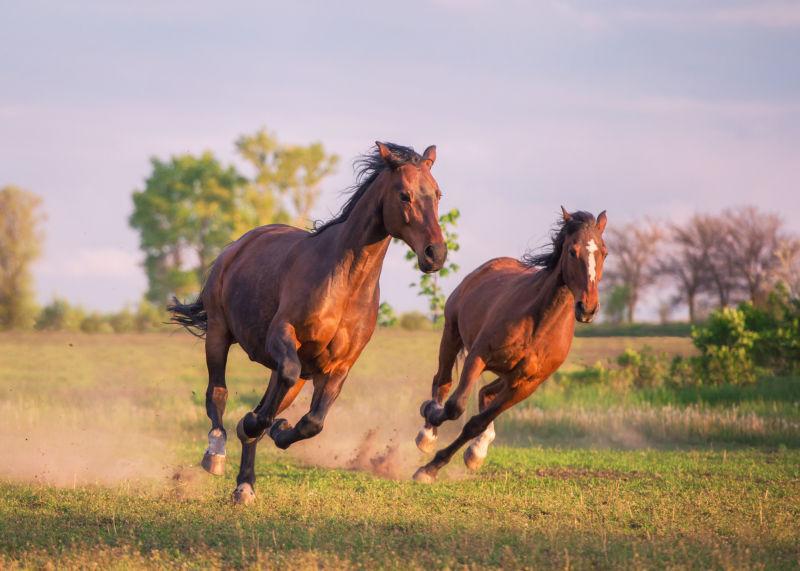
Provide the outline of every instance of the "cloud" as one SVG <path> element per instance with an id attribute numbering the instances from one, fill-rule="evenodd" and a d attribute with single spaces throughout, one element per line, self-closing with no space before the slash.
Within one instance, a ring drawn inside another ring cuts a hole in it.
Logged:
<path id="1" fill-rule="evenodd" d="M 139 278 L 142 272 L 141 265 L 141 258 L 139 254 L 113 247 L 100 247 L 102 248 L 82 249 L 66 258 L 46 257 L 38 266 L 38 273 L 43 276 L 61 276 L 71 278 Z"/>

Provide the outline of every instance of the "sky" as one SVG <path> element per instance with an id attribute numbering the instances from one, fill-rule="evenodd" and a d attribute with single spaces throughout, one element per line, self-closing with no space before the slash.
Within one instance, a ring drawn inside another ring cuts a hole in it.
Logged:
<path id="1" fill-rule="evenodd" d="M 342 204 L 341 191 L 353 183 L 352 160 L 378 140 L 439 149 L 433 172 L 444 192 L 441 209 L 460 208 L 460 250 L 454 257 L 463 270 L 444 285 L 449 291 L 466 272 L 493 256 L 517 256 L 545 242 L 562 204 L 569 210 L 608 211 L 609 226 L 650 218 L 681 221 L 695 212 L 713 212 L 747 203 L 781 214 L 790 230 L 800 231 L 800 1 L 695 0 L 664 2 L 438 0 L 427 2 L 54 2 L 0 0 L 0 185 L 16 184 L 43 196 L 47 218 L 45 252 L 34 268 L 38 297 L 43 304 L 58 295 L 91 309 L 110 310 L 138 302 L 146 288 L 136 233 L 126 223 L 132 210 L 131 193 L 149 176 L 150 158 L 210 150 L 227 163 L 239 165 L 232 142 L 240 135 L 266 127 L 288 143 L 320 142 L 343 158 L 336 174 L 325 180 L 315 217 L 326 218 Z M 423 309 L 425 304 L 408 285 L 416 277 L 400 245 L 392 245 L 381 279 L 382 297 L 400 310 Z M 668 292 L 652 292 L 652 301 Z"/>

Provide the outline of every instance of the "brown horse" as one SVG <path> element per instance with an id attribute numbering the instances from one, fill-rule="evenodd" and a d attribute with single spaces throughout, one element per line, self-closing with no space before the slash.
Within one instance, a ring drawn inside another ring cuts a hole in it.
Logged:
<path id="1" fill-rule="evenodd" d="M 552 248 L 543 254 L 526 256 L 523 261 L 509 258 L 497 258 L 487 262 L 468 275 L 449 297 L 445 309 L 445 324 L 439 352 L 439 368 L 433 380 L 432 399 L 422 403 L 421 412 L 426 422 L 416 438 L 418 448 L 430 453 L 435 445 L 438 425 L 463 415 L 469 395 L 482 372 L 488 370 L 498 375 L 497 379 L 483 387 L 479 393 L 479 412 L 466 423 L 459 437 L 414 474 L 415 481 L 434 482 L 438 472 L 466 442 L 474 440 L 463 455 L 468 468 L 476 470 L 480 467 L 495 436 L 493 421 L 501 413 L 527 397 L 563 363 L 569 351 L 574 333 L 574 320 L 590 323 L 598 310 L 598 286 L 607 252 L 602 236 L 607 221 L 605 211 L 596 218 L 587 212 L 568 213 L 562 206 L 563 218 L 552 237 Z M 452 369 L 459 353 L 465 349 L 467 354 L 458 386 L 445 404 L 452 383 Z"/>
<path id="2" fill-rule="evenodd" d="M 238 342 L 251 359 L 272 370 L 267 390 L 255 410 L 246 414 L 237 425 L 237 434 L 242 444 L 242 460 L 233 497 L 238 504 L 254 501 L 254 462 L 257 443 L 266 431 L 278 447 L 285 449 L 298 440 L 310 438 L 322 431 L 324 421 L 351 368 L 375 329 L 379 303 L 379 279 L 384 259 L 392 237 L 403 240 L 416 253 L 420 268 L 427 273 L 440 270 L 448 253 L 438 221 L 439 188 L 430 171 L 436 156 L 435 146 L 428 147 L 421 156 L 408 147 L 377 142 L 377 150 L 361 159 L 357 185 L 338 216 L 309 232 L 285 225 L 269 225 L 254 229 L 226 248 L 214 263 L 199 299 L 191 304 L 174 303 L 170 308 L 175 322 L 204 331 L 209 379 L 205 407 L 211 422 L 208 447 L 201 465 L 214 475 L 224 473 L 226 433 L 222 421 L 227 395 L 225 368 L 230 345 Z M 310 411 L 293 427 L 275 416 L 290 405 L 307 379 L 314 381 Z"/>

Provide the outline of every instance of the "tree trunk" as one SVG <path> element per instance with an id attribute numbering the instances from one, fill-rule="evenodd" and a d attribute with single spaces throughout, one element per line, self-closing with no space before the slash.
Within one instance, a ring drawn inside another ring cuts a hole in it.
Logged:
<path id="1" fill-rule="evenodd" d="M 695 305 L 696 301 L 695 300 L 696 296 L 694 292 L 687 292 L 687 302 L 689 313 L 689 320 L 691 324 L 694 324 L 696 319 L 696 310 Z"/>

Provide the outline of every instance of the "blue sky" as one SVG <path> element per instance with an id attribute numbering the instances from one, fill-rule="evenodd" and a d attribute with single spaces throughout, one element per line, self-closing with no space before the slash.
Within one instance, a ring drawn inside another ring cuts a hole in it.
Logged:
<path id="1" fill-rule="evenodd" d="M 351 160 L 377 139 L 439 149 L 434 172 L 445 194 L 442 207 L 462 209 L 460 265 L 467 271 L 492 256 L 519 254 L 543 241 L 562 203 L 569 209 L 609 210 L 609 225 L 650 217 L 680 220 L 694 213 L 750 203 L 781 214 L 791 229 L 800 231 L 800 1 L 498 2 L 444 0 L 400 3 L 296 2 L 220 2 L 1 2 L 0 33 L 0 184 L 18 184 L 43 196 L 48 217 L 46 251 L 34 270 L 41 302 L 58 294 L 91 308 L 112 309 L 138 300 L 146 287 L 135 235 L 127 226 L 132 194 L 149 174 L 149 157 L 211 150 L 227 162 L 235 162 L 233 140 L 264 125 L 288 142 L 321 141 L 344 159 L 336 175 L 327 180 L 316 215 L 324 218 L 341 203 L 340 191 L 352 182 Z M 407 286 L 415 277 L 399 246 L 392 247 L 383 272 L 383 297 L 403 310 L 424 307 Z"/>

